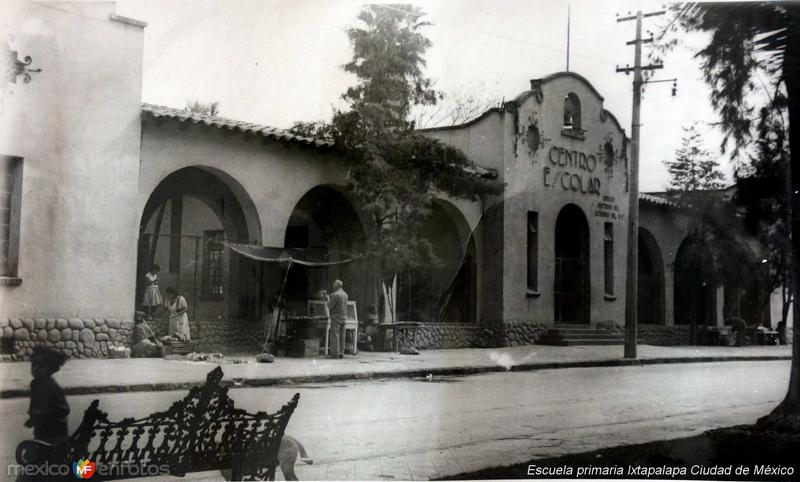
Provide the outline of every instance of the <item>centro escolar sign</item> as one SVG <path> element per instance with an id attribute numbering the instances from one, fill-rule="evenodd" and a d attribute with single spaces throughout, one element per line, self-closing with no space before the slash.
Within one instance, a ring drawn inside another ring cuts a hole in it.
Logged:
<path id="1" fill-rule="evenodd" d="M 587 194 L 600 195 L 601 180 L 591 174 L 597 169 L 597 157 L 592 154 L 587 154 L 574 150 L 569 150 L 562 147 L 554 146 L 549 149 L 548 157 L 550 165 L 543 168 L 543 181 L 545 187 Z"/>

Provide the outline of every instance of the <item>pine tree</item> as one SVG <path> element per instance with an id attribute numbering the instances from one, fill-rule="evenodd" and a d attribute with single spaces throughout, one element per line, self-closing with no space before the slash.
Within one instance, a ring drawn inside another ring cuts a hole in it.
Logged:
<path id="1" fill-rule="evenodd" d="M 704 146 L 702 136 L 698 131 L 695 123 L 683 129 L 684 133 L 681 145 L 675 152 L 675 160 L 664 162 L 668 169 L 671 179 L 667 186 L 667 191 L 690 191 L 719 189 L 723 187 L 724 176 L 719 168 L 719 164 Z"/>
<path id="2" fill-rule="evenodd" d="M 313 134 L 333 140 L 347 162 L 348 175 L 346 189 L 355 203 L 370 219 L 367 253 L 375 262 L 381 282 L 390 282 L 397 273 L 434 266 L 439 262 L 430 243 L 420 232 L 437 192 L 457 198 L 473 200 L 502 193 L 504 187 L 478 168 L 459 150 L 418 133 L 409 116 L 414 106 L 434 105 L 441 97 L 424 73 L 424 55 L 432 42 L 420 31 L 429 24 L 423 20 L 424 13 L 418 6 L 381 4 L 364 6 L 358 16 L 361 26 L 346 30 L 353 49 L 353 59 L 342 68 L 356 76 L 357 83 L 341 96 L 349 104 L 349 110 L 335 112 L 331 124 L 297 123 L 291 130 L 296 133 Z"/>

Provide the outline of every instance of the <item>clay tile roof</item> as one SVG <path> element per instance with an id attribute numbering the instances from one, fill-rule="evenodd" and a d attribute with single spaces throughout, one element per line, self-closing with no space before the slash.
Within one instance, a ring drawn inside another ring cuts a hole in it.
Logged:
<path id="1" fill-rule="evenodd" d="M 248 135 L 260 136 L 283 141 L 299 143 L 318 148 L 333 148 L 335 144 L 331 141 L 311 138 L 294 134 L 285 130 L 273 127 L 191 112 L 181 109 L 144 103 L 142 107 L 142 114 L 157 118 L 163 118 L 175 120 L 184 123 L 198 124 L 223 129 L 238 131 Z M 479 166 L 469 166 L 461 168 L 468 174 L 489 179 L 497 178 L 497 170 L 484 168 Z"/>
<path id="2" fill-rule="evenodd" d="M 236 131 L 246 134 L 290 142 L 294 142 L 320 148 L 333 148 L 333 142 L 296 135 L 284 130 L 273 127 L 202 114 L 194 113 L 179 109 L 144 103 L 142 107 L 142 113 L 156 118 L 165 118 L 179 121 L 179 122 L 195 124 Z"/>
<path id="3" fill-rule="evenodd" d="M 659 194 L 663 194 L 664 193 L 640 193 L 639 198 L 640 202 L 645 202 L 657 205 L 669 207 L 679 207 L 679 204 Z"/>

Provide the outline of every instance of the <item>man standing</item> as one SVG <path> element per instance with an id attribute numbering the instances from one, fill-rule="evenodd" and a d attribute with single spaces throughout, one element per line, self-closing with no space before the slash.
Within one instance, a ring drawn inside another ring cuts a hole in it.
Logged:
<path id="1" fill-rule="evenodd" d="M 333 293 L 329 296 L 328 305 L 331 325 L 330 332 L 330 351 L 329 356 L 332 358 L 343 358 L 343 350 L 345 334 L 345 326 L 348 297 L 347 293 L 343 289 L 343 284 L 341 280 L 335 280 L 333 284 Z"/>

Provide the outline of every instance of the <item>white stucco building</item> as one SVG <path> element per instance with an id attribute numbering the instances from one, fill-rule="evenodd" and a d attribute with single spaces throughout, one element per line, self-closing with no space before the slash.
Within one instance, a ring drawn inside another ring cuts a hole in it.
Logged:
<path id="1" fill-rule="evenodd" d="M 60 3 L 57 10 L 45 4 L 24 1 L 3 6 L 17 28 L 8 39 L 9 57 L 16 60 L 2 88 L 0 148 L 4 180 L 0 297 L 0 326 L 6 349 L 24 356 L 36 342 L 54 344 L 74 356 L 104 356 L 110 343 L 125 343 L 135 309 L 140 308 L 144 273 L 153 263 L 161 265 L 161 286 L 176 286 L 190 303 L 190 324 L 200 349 L 258 349 L 267 302 L 283 284 L 284 271 L 280 266 L 257 263 L 226 248 L 223 242 L 308 249 L 332 258 L 358 251 L 371 236 L 370 223 L 344 189 L 347 162 L 329 142 L 303 138 L 274 128 L 185 112 L 180 109 L 141 104 L 143 23 L 115 15 L 113 3 Z M 444 264 L 427 272 L 401 273 L 397 293 L 399 317 L 425 323 L 420 344 L 431 347 L 537 343 L 554 324 L 613 330 L 624 321 L 628 199 L 628 138 L 616 118 L 604 108 L 602 95 L 582 75 L 564 72 L 534 80 L 517 98 L 463 125 L 424 130 L 425 134 L 462 149 L 475 164 L 494 173 L 507 186 L 503 198 L 471 202 L 440 197 L 424 230 Z M 662 197 L 644 195 L 640 203 L 640 319 L 643 343 L 689 343 L 688 323 L 717 326 L 734 313 L 760 323 L 770 321 L 769 304 L 754 285 L 726 287 L 702 286 L 702 296 L 686 299 L 679 256 L 689 233 L 691 214 Z M 288 309 L 301 313 L 306 299 L 338 277 L 344 280 L 363 322 L 381 301 L 368 260 L 326 270 L 298 268 L 287 278 Z"/>

